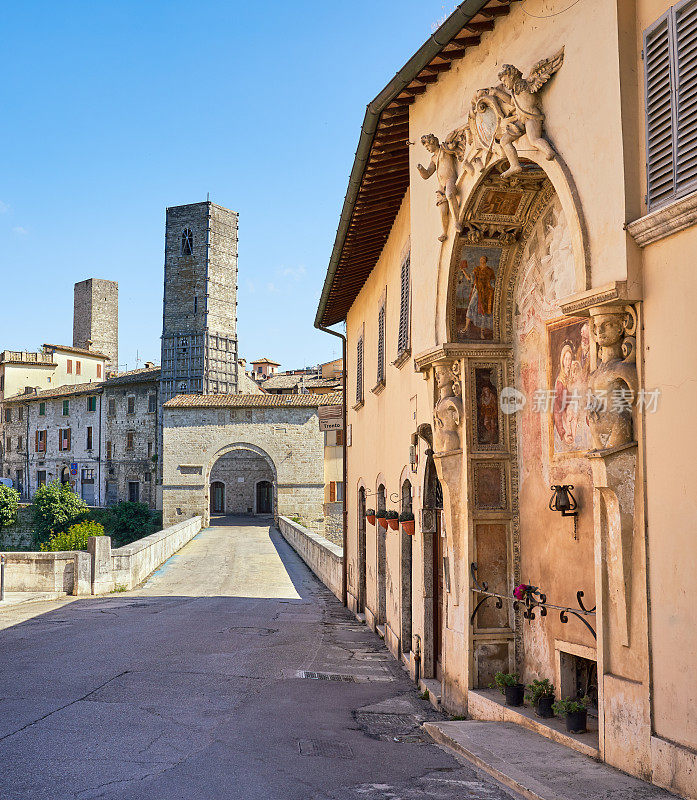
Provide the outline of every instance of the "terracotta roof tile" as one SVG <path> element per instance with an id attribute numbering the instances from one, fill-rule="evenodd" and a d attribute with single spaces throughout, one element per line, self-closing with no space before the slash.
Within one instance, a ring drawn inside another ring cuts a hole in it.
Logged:
<path id="1" fill-rule="evenodd" d="M 102 358 L 109 360 L 109 356 L 101 352 L 68 346 L 52 344 L 48 344 L 44 343 L 43 347 L 55 350 L 80 354 L 93 357 Z"/>
<path id="2" fill-rule="evenodd" d="M 125 383 L 133 383 L 143 381 L 159 381 L 161 371 L 159 366 L 153 366 L 120 373 L 107 379 L 106 384 L 111 385 Z"/>
<path id="3" fill-rule="evenodd" d="M 9 404 L 71 396 L 72 395 L 92 394 L 99 393 L 103 390 L 104 383 L 100 381 L 88 383 L 71 385 L 66 385 L 46 390 L 42 390 L 35 393 L 26 394 L 24 393 L 7 398 L 2 401 L 5 404 Z"/>
<path id="4" fill-rule="evenodd" d="M 197 395 L 178 395 L 163 404 L 165 409 L 186 408 L 248 408 L 259 407 L 264 408 L 281 407 L 308 407 L 312 408 L 325 405 L 338 404 L 342 403 L 342 395 L 340 391 L 321 395 L 290 395 L 238 394 Z"/>

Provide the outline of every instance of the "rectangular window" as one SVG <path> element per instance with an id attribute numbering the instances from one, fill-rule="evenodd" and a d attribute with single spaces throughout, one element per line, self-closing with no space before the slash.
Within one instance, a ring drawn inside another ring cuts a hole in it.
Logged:
<path id="1" fill-rule="evenodd" d="M 127 413 L 130 414 L 134 414 L 135 412 L 135 397 L 132 396 L 127 398 Z"/>
<path id="2" fill-rule="evenodd" d="M 385 306 L 383 302 L 378 313 L 378 330 L 377 353 L 377 384 L 382 384 L 385 380 Z"/>
<path id="3" fill-rule="evenodd" d="M 72 374 L 72 360 L 68 358 L 67 363 L 66 370 L 67 374 Z"/>
<path id="4" fill-rule="evenodd" d="M 71 429 L 70 428 L 66 429 L 59 429 L 59 451 L 69 451 L 71 448 Z"/>
<path id="5" fill-rule="evenodd" d="M 80 376 L 81 372 L 81 362 L 78 360 L 76 360 L 75 365 L 75 374 Z"/>
<path id="6" fill-rule="evenodd" d="M 647 202 L 649 210 L 683 196 L 697 189 L 697 104 L 694 99 L 697 88 L 697 50 L 695 44 L 697 25 L 697 0 L 684 0 L 673 6 L 644 32 L 644 50 L 647 163 Z"/>
<path id="7" fill-rule="evenodd" d="M 134 446 L 134 432 L 128 431 L 126 434 L 126 450 L 133 450 Z"/>
<path id="8" fill-rule="evenodd" d="M 46 471 L 44 470 L 41 470 L 37 471 L 37 484 L 39 487 L 47 485 L 46 484 Z"/>
<path id="9" fill-rule="evenodd" d="M 102 374 L 102 366 L 99 362 L 96 366 L 96 377 L 101 380 Z"/>
<path id="10" fill-rule="evenodd" d="M 147 447 L 148 458 L 150 458 L 152 456 L 153 444 L 152 442 L 148 442 Z"/>
<path id="11" fill-rule="evenodd" d="M 151 482 L 151 473 L 149 472 L 145 472 L 144 475 L 144 482 L 149 483 Z"/>
<path id="12" fill-rule="evenodd" d="M 139 482 L 128 482 L 129 502 L 139 502 Z"/>
<path id="13" fill-rule="evenodd" d="M 106 456 L 107 460 L 111 460 L 112 456 L 112 442 L 107 440 L 106 445 Z"/>
<path id="14" fill-rule="evenodd" d="M 156 395 L 151 393 L 148 397 L 148 413 L 152 413 L 156 411 Z"/>
<path id="15" fill-rule="evenodd" d="M 23 437 L 19 435 L 17 442 L 17 452 L 22 452 L 23 448 Z"/>
<path id="16" fill-rule="evenodd" d="M 343 492 L 343 482 L 337 480 L 336 484 L 336 488 L 335 492 L 336 496 L 336 502 L 342 502 L 344 493 Z"/>
<path id="17" fill-rule="evenodd" d="M 4 383 L 5 377 L 3 373 L 1 376 L 0 374 L 0 392 L 3 392 L 4 390 Z"/>
<path id="18" fill-rule="evenodd" d="M 90 481 L 94 481 L 94 469 L 86 468 L 82 470 L 82 482 Z"/>
<path id="19" fill-rule="evenodd" d="M 344 442 L 344 434 L 343 430 L 336 430 L 335 433 L 336 440 L 335 441 L 336 446 L 343 446 Z"/>
<path id="20" fill-rule="evenodd" d="M 116 416 L 116 405 L 115 400 L 116 399 L 112 398 L 108 400 L 108 416 L 112 417 Z"/>
<path id="21" fill-rule="evenodd" d="M 11 441 L 12 441 L 10 436 L 7 436 L 6 439 L 6 445 L 5 443 L 6 453 L 10 454 L 11 450 Z"/>
<path id="22" fill-rule="evenodd" d="M 4 418 L 6 423 L 8 423 L 12 421 L 12 412 L 11 408 L 7 408 L 5 409 Z"/>
<path id="23" fill-rule="evenodd" d="M 46 412 L 46 403 L 42 401 L 39 405 L 39 415 L 41 416 L 45 416 Z"/>
<path id="24" fill-rule="evenodd" d="M 364 347 L 363 336 L 361 336 L 357 343 L 356 383 L 356 403 L 359 404 L 363 402 L 363 355 Z"/>
<path id="25" fill-rule="evenodd" d="M 88 426 L 86 434 L 86 449 L 91 450 L 93 446 L 93 436 L 92 432 L 93 430 L 91 426 Z"/>
<path id="26" fill-rule="evenodd" d="M 47 434 L 47 430 L 37 430 L 35 434 L 35 452 L 46 452 Z"/>
<path id="27" fill-rule="evenodd" d="M 96 410 L 96 406 L 97 400 L 96 396 L 89 396 L 87 402 L 87 408 L 88 412 L 95 412 Z"/>
<path id="28" fill-rule="evenodd" d="M 64 400 L 62 404 L 62 415 L 65 416 L 69 415 L 69 400 Z"/>
<path id="29" fill-rule="evenodd" d="M 18 420 L 23 420 L 24 414 L 24 410 L 23 406 L 19 406 L 18 409 Z"/>

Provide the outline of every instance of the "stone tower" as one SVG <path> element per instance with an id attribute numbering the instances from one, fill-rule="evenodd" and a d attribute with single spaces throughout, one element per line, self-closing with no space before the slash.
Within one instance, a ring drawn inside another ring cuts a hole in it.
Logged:
<path id="1" fill-rule="evenodd" d="M 111 359 L 106 371 L 113 372 L 118 371 L 118 283 L 110 280 L 91 278 L 74 284 L 73 346 L 92 350 L 106 354 Z"/>
<path id="2" fill-rule="evenodd" d="M 165 262 L 161 375 L 161 402 L 165 402 L 176 394 L 197 393 L 211 394 L 236 392 L 238 383 L 237 348 L 237 249 L 238 213 L 207 201 L 199 203 L 167 208 L 166 216 Z"/>

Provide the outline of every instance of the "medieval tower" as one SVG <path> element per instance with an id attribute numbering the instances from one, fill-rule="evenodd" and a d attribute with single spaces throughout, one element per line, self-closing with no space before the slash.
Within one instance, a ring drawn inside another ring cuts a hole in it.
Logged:
<path id="1" fill-rule="evenodd" d="M 238 384 L 237 365 L 237 249 L 238 213 L 208 201 L 198 203 L 168 208 L 166 214 L 165 260 L 161 377 L 161 403 L 177 394 L 236 393 Z"/>
<path id="2" fill-rule="evenodd" d="M 74 284 L 73 346 L 96 351 L 109 356 L 110 363 L 106 371 L 113 372 L 118 371 L 118 283 L 110 280 L 91 278 Z"/>

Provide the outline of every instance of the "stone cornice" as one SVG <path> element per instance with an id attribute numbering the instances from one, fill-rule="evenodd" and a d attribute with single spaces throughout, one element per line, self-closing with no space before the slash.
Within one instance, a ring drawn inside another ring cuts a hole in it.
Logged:
<path id="1" fill-rule="evenodd" d="M 641 298 L 637 296 L 630 296 L 626 281 L 615 281 L 610 283 L 566 297 L 559 304 L 564 315 L 570 315 L 589 316 L 589 309 L 595 306 L 606 305 L 621 305 L 636 302 Z"/>
<path id="2" fill-rule="evenodd" d="M 464 343 L 446 343 L 422 352 L 414 358 L 415 371 L 419 372 L 427 369 L 434 364 L 443 361 L 450 361 L 461 358 L 493 358 L 497 357 L 504 358 L 511 355 L 511 347 L 502 343 L 484 342 L 480 343 L 474 342 L 466 342 Z"/>
<path id="3" fill-rule="evenodd" d="M 640 247 L 653 243 L 691 226 L 697 224 L 697 191 L 677 200 L 632 222 L 626 224 L 625 228 Z"/>

